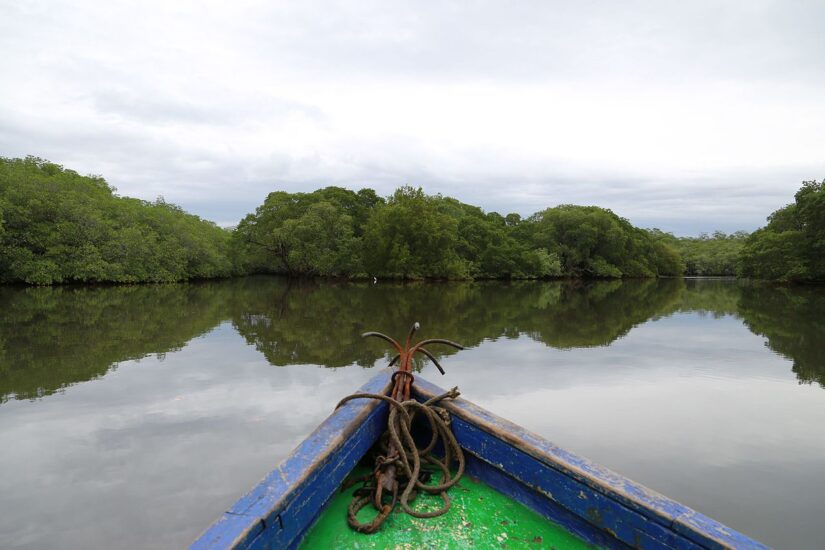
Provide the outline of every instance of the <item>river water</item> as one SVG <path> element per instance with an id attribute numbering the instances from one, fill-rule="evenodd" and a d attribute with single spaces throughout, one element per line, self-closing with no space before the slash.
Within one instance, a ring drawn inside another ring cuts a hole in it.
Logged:
<path id="1" fill-rule="evenodd" d="M 422 322 L 421 336 L 450 338 L 469 348 L 440 356 L 447 374 L 421 363 L 422 376 L 447 388 L 458 384 L 465 398 L 764 542 L 780 548 L 821 548 L 825 497 L 825 287 L 770 287 L 723 279 L 580 282 L 365 284 L 296 282 L 269 276 L 196 284 L 78 288 L 0 288 L 0 548 L 172 548 L 185 546 L 271 469 L 331 411 L 336 401 L 365 382 L 388 358 L 380 342 L 363 341 L 358 334 L 371 329 L 402 336 L 414 320 Z"/>

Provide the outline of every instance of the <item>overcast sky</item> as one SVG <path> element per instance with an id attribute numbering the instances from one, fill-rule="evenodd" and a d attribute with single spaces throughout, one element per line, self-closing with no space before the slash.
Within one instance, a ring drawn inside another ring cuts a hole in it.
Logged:
<path id="1" fill-rule="evenodd" d="M 408 183 L 492 210 L 528 214 L 563 202 L 608 207 L 638 225 L 687 234 L 715 230 L 756 229 L 770 212 L 791 201 L 802 180 L 825 178 L 825 1 L 744 1 L 390 2 L 146 2 L 49 2 L 2 0 L 0 4 L 0 156 L 38 155 L 83 173 L 101 174 L 123 194 L 152 200 L 159 195 L 220 224 L 234 224 L 274 190 L 305 191 L 328 185 L 375 188 L 383 196 Z"/>

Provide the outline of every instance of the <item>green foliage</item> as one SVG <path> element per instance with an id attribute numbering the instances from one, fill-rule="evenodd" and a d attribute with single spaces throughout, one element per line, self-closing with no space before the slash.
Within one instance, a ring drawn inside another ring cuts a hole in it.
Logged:
<path id="1" fill-rule="evenodd" d="M 742 268 L 742 274 L 748 277 L 759 279 L 781 281 L 806 280 L 811 277 L 803 254 L 804 236 L 802 232 L 796 231 L 773 232 L 766 228 L 762 228 L 754 233 L 743 248 L 741 264 Z"/>
<path id="2" fill-rule="evenodd" d="M 715 235 L 713 239 L 676 239 L 667 234 L 640 230 L 607 209 L 567 205 L 546 209 L 526 219 L 512 212 L 505 216 L 438 195 L 427 195 L 419 188 L 401 187 L 385 201 L 369 188 L 356 192 L 332 186 L 309 193 L 272 192 L 255 212 L 245 217 L 231 233 L 159 199 L 154 203 L 116 196 L 102 177 L 82 176 L 55 164 L 31 157 L 26 159 L 0 159 L 0 282 L 22 281 L 32 284 L 71 282 L 163 282 L 261 272 L 298 276 L 467 279 L 598 278 L 649 277 L 681 274 L 685 268 L 680 249 L 687 260 L 689 274 L 731 274 L 742 236 Z M 799 212 L 821 226 L 815 206 Z M 813 185 L 805 193 L 817 193 Z"/>
<path id="3" fill-rule="evenodd" d="M 768 227 L 771 231 L 775 232 L 798 231 L 802 231 L 802 224 L 797 212 L 797 208 L 795 204 L 789 204 L 772 213 L 768 218 Z"/>
<path id="4" fill-rule="evenodd" d="M 236 249 L 242 250 L 243 265 L 251 271 L 300 275 L 327 275 L 354 277 L 366 275 L 400 279 L 523 279 L 557 277 L 646 277 L 681 274 L 682 266 L 678 253 L 666 243 L 659 242 L 609 211 L 594 207 L 566 206 L 547 210 L 526 220 L 513 213 L 504 216 L 439 195 L 428 196 L 420 188 L 400 187 L 385 203 L 367 188 L 356 193 L 338 188 L 328 188 L 309 193 L 272 192 L 261 207 L 242 221 L 235 234 Z M 319 215 L 319 205 L 324 205 L 324 216 Z"/>
<path id="5" fill-rule="evenodd" d="M 747 239 L 741 254 L 741 273 L 745 276 L 760 279 L 780 281 L 825 281 L 825 179 L 821 182 L 806 181 L 795 195 L 795 203 L 779 209 L 768 217 L 768 224 L 763 228 L 755 232 Z"/>
<path id="6" fill-rule="evenodd" d="M 459 255 L 459 224 L 457 219 L 449 214 L 443 198 L 439 196 L 426 196 L 420 188 L 403 187 L 398 189 L 383 207 L 374 210 L 365 228 L 364 245 L 364 266 L 367 272 L 383 276 L 408 279 L 425 278 L 466 278 L 470 276 L 470 264 Z"/>
<path id="7" fill-rule="evenodd" d="M 801 226 L 804 239 L 804 250 L 803 255 L 807 261 L 810 278 L 819 281 L 825 280 L 825 178 L 821 182 L 811 181 L 803 182 L 802 188 L 795 194 L 795 202 L 798 212 L 798 218 Z"/>
<path id="8" fill-rule="evenodd" d="M 366 189 L 357 192 L 335 187 L 329 187 L 310 193 L 296 193 L 276 192 L 270 193 L 263 204 L 240 222 L 233 237 L 236 247 L 243 252 L 243 265 L 246 270 L 293 275 L 350 276 L 361 273 L 361 244 L 365 223 L 374 207 L 384 202 L 372 190 Z"/>
<path id="9" fill-rule="evenodd" d="M 42 285 L 67 282 L 168 282 L 196 278 L 224 277 L 234 273 L 228 252 L 230 233 L 159 199 L 154 203 L 115 196 L 111 187 L 101 177 L 80 175 L 73 171 L 37 158 L 29 157 L 25 159 L 0 159 L 0 210 L 2 214 L 2 229 L 0 233 L 0 282 L 23 282 Z"/>
<path id="10" fill-rule="evenodd" d="M 556 277 L 562 274 L 558 256 L 550 253 L 546 249 L 532 246 L 528 243 L 518 240 L 514 227 L 522 222 L 517 214 L 509 214 L 506 218 L 495 212 L 485 214 L 480 208 L 464 204 L 454 199 L 443 199 L 446 212 L 457 221 L 459 242 L 458 253 L 469 268 L 471 278 L 509 278 L 524 279 L 544 277 Z"/>
<path id="11" fill-rule="evenodd" d="M 678 238 L 669 233 L 665 233 L 657 229 L 648 230 L 652 237 L 658 241 L 668 245 L 680 255 L 685 267 L 684 274 L 690 276 L 736 276 L 738 269 L 739 257 L 748 234 L 743 231 L 739 231 L 728 235 L 720 231 L 715 231 L 711 237 L 704 233 L 698 237 L 688 237 Z"/>
<path id="12" fill-rule="evenodd" d="M 547 209 L 532 216 L 527 222 L 533 226 L 525 233 L 534 245 L 555 252 L 559 257 L 562 271 L 565 275 L 575 277 L 618 278 L 623 277 L 653 277 L 661 275 L 679 275 L 682 271 L 682 266 L 678 253 L 666 243 L 657 240 L 643 230 L 634 227 L 627 221 L 609 210 L 593 206 L 586 207 L 569 205 Z"/>

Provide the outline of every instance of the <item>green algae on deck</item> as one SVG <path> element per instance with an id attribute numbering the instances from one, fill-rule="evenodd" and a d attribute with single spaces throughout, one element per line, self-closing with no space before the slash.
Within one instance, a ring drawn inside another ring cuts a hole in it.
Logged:
<path id="1" fill-rule="evenodd" d="M 332 502 L 308 532 L 300 547 L 304 550 L 327 548 L 380 549 L 388 548 L 401 549 L 429 548 L 433 549 L 494 548 L 551 548 L 564 549 L 595 548 L 521 504 L 504 496 L 485 484 L 465 475 L 448 493 L 452 502 L 451 509 L 444 515 L 435 518 L 419 519 L 403 513 L 398 505 L 377 534 L 367 535 L 353 531 L 347 524 L 347 508 L 351 500 L 354 487 L 333 496 Z M 442 505 L 440 496 L 421 495 L 411 504 L 415 510 L 432 510 Z M 357 514 L 360 521 L 368 521 L 376 514 L 370 505 Z"/>

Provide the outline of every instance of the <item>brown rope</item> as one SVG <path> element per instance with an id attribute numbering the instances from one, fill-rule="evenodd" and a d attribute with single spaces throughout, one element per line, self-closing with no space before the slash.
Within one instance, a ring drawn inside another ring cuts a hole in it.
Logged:
<path id="1" fill-rule="evenodd" d="M 393 448 L 399 450 L 392 456 L 377 456 L 374 474 L 361 479 L 365 486 L 355 491 L 354 497 L 348 508 L 348 524 L 357 531 L 368 534 L 377 532 L 398 502 L 406 514 L 419 518 L 430 518 L 442 515 L 450 509 L 450 500 L 446 491 L 457 483 L 463 474 L 465 465 L 464 455 L 449 426 L 449 418 L 444 409 L 435 406 L 443 399 L 455 399 L 459 394 L 458 388 L 454 388 L 421 404 L 413 399 L 401 402 L 387 395 L 367 393 L 356 393 L 341 400 L 336 408 L 353 399 L 375 399 L 387 402 L 390 406 L 387 434 L 388 442 L 384 449 Z M 428 444 L 421 449 L 416 446 L 411 433 L 412 422 L 419 413 L 429 421 L 432 436 Z M 434 511 L 420 512 L 413 510 L 409 504 L 417 496 L 417 491 L 440 495 L 444 506 Z M 355 515 L 370 502 L 379 513 L 370 523 L 360 523 Z M 436 466 L 443 474 L 442 483 L 426 485 L 430 472 L 422 469 L 422 462 Z M 393 480 L 391 487 L 384 487 L 384 474 L 388 469 L 400 467 L 402 476 Z M 432 452 L 439 442 L 443 442 L 444 452 L 443 460 L 436 457 Z M 451 477 L 450 466 L 454 459 L 457 463 L 457 473 Z M 385 495 L 384 490 L 391 490 L 391 495 Z"/>

